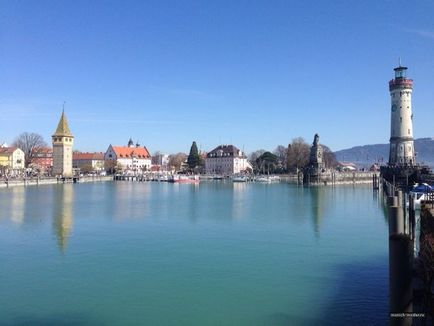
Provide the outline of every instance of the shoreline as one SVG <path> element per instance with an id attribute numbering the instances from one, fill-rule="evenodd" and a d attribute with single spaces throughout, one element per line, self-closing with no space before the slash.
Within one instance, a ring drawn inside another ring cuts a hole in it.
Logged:
<path id="1" fill-rule="evenodd" d="M 304 185 L 303 184 L 296 175 L 280 175 L 281 179 L 280 183 L 296 184 L 306 186 L 327 186 L 325 187 L 344 185 L 364 185 L 373 183 L 372 175 L 376 173 L 368 172 L 359 173 L 341 173 L 339 178 L 322 178 L 318 181 L 314 181 Z M 54 178 L 45 178 L 43 179 L 31 179 L 9 180 L 8 184 L 4 179 L 0 183 L 0 189 L 4 188 L 49 185 L 58 184 L 73 183 L 71 179 L 65 182 L 60 179 Z M 150 182 L 150 180 L 114 180 L 114 176 L 98 176 L 90 177 L 88 176 L 79 178 L 77 183 L 100 182 L 114 181 L 135 182 Z"/>
<path id="2" fill-rule="evenodd" d="M 63 182 L 62 180 L 52 177 L 54 178 L 35 179 L 31 179 L 9 180 L 7 184 L 5 180 L 1 181 L 0 185 L 0 189 L 4 188 L 17 187 L 37 186 L 58 184 L 73 183 L 71 182 Z M 99 176 L 95 177 L 80 177 L 77 183 L 102 182 L 113 181 L 113 176 Z"/>

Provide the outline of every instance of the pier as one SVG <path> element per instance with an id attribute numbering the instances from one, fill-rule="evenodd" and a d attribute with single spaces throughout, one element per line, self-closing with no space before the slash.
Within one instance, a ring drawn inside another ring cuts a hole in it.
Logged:
<path id="1" fill-rule="evenodd" d="M 389 265 L 390 299 L 390 325 L 419 325 L 432 324 L 434 320 L 434 299 L 432 282 L 434 275 L 434 193 L 427 193 L 425 200 L 421 201 L 420 211 L 416 208 L 415 197 L 410 194 L 409 188 L 404 181 L 398 177 L 403 175 L 399 174 L 392 178 L 394 182 L 390 182 L 383 178 L 379 179 L 379 186 L 376 190 L 374 181 L 374 191 L 382 191 L 384 202 L 387 206 L 389 225 Z M 419 179 L 420 183 L 427 179 Z"/>

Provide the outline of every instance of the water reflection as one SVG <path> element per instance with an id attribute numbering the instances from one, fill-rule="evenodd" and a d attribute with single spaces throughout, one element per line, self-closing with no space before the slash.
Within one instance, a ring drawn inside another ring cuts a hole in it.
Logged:
<path id="1" fill-rule="evenodd" d="M 150 213 L 149 208 L 150 197 L 151 193 L 150 189 L 151 185 L 147 183 L 129 182 L 123 182 L 115 185 L 111 200 L 112 208 L 115 213 L 112 218 L 121 220 L 130 219 L 140 219 L 149 216 Z M 110 212 L 109 216 L 113 214 Z"/>
<path id="2" fill-rule="evenodd" d="M 324 207 L 325 203 L 324 194 L 325 189 L 323 187 L 319 186 L 317 187 L 310 187 L 309 190 L 311 197 L 311 204 L 312 216 L 314 231 L 316 237 L 319 238 L 320 234 L 320 228 L 324 214 L 325 209 Z"/>
<path id="3" fill-rule="evenodd" d="M 71 183 L 58 186 L 54 194 L 53 209 L 53 230 L 55 234 L 59 248 L 63 252 L 65 252 L 68 240 L 71 235 L 73 228 L 73 209 L 74 191 L 74 187 Z"/>
<path id="4" fill-rule="evenodd" d="M 247 215 L 247 211 L 248 205 L 245 205 L 245 200 L 247 185 L 246 183 L 233 182 L 233 186 L 232 207 L 232 216 L 234 219 L 238 219 L 243 217 Z"/>
<path id="5" fill-rule="evenodd" d="M 181 184 L 175 184 L 174 186 L 177 191 L 179 191 L 179 187 L 186 187 L 188 197 L 187 208 L 188 211 L 187 215 L 188 215 L 191 221 L 196 222 L 200 214 L 198 210 L 199 210 L 199 205 L 198 203 L 200 199 L 199 190 L 199 184 L 189 184 L 185 185 Z"/>
<path id="6" fill-rule="evenodd" d="M 17 224 L 22 224 L 24 220 L 25 216 L 25 202 L 26 196 L 24 187 L 13 187 L 11 190 L 11 195 L 9 204 L 7 206 L 9 209 L 9 214 L 11 221 Z"/>

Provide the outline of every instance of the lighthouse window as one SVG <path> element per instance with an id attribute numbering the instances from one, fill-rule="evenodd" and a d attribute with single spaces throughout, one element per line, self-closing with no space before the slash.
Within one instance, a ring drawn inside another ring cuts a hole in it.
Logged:
<path id="1" fill-rule="evenodd" d="M 410 136 L 410 129 L 408 129 L 408 133 Z"/>
<path id="2" fill-rule="evenodd" d="M 400 121 L 402 124 L 402 117 L 400 117 Z"/>

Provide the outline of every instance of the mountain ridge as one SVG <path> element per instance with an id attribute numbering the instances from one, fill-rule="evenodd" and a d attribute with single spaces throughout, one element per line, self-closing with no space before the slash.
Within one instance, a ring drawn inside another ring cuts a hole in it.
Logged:
<path id="1" fill-rule="evenodd" d="M 351 162 L 360 167 L 367 167 L 377 162 L 382 164 L 387 163 L 389 154 L 389 143 L 382 144 L 372 144 L 356 146 L 334 152 L 338 161 L 343 162 Z M 426 137 L 424 138 L 419 138 L 414 140 L 414 145 L 416 153 L 416 163 L 425 164 L 434 167 L 434 138 Z"/>

